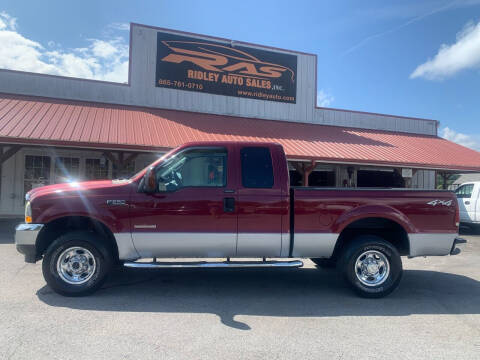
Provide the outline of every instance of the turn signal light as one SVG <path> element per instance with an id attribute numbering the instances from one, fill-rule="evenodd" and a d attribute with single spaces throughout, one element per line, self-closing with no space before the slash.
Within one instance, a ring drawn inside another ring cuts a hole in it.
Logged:
<path id="1" fill-rule="evenodd" d="M 25 203 L 25 222 L 28 223 L 32 223 L 32 216 L 31 205 L 30 201 L 27 201 L 26 205 Z"/>

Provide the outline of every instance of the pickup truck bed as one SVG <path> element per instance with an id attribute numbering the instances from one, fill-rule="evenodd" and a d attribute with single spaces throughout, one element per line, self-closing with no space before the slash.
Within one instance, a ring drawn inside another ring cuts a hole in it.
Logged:
<path id="1" fill-rule="evenodd" d="M 331 257 L 339 239 L 340 234 L 345 231 L 356 234 L 363 233 L 373 233 L 393 239 L 397 242 L 400 253 L 411 257 L 420 256 L 448 255 L 457 232 L 455 200 L 451 191 L 404 189 L 364 189 L 312 188 L 294 187 L 292 202 L 294 208 L 293 215 L 294 240 L 292 256 L 299 257 Z M 316 238 L 321 238 L 323 247 L 316 246 Z"/>

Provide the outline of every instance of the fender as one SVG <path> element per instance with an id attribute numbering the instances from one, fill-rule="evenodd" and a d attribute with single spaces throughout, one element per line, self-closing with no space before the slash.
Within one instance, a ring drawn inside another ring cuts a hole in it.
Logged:
<path id="1" fill-rule="evenodd" d="M 80 196 L 68 196 L 64 197 L 57 197 L 53 199 L 38 200 L 32 203 L 32 210 L 34 213 L 34 221 L 46 224 L 58 219 L 66 217 L 81 217 L 90 218 L 104 224 L 112 233 L 129 231 L 129 229 L 125 229 L 120 219 L 111 211 L 117 207 L 102 206 L 104 200 L 96 201 L 91 201 L 87 198 Z"/>
<path id="2" fill-rule="evenodd" d="M 58 201 L 52 202 L 52 206 L 45 207 L 41 205 L 42 211 L 38 216 L 35 216 L 35 221 L 39 223 L 47 224 L 62 218 L 73 217 L 78 217 L 89 218 L 103 224 L 108 229 L 113 233 L 122 231 L 122 226 L 118 219 L 105 207 L 101 212 L 92 205 L 91 203 L 88 209 L 82 205 L 82 206 L 75 205 L 68 208 L 67 204 L 63 202 Z"/>
<path id="3" fill-rule="evenodd" d="M 336 233 L 340 233 L 348 226 L 352 223 L 359 220 L 369 218 L 384 218 L 395 222 L 402 226 L 407 233 L 415 233 L 418 231 L 404 214 L 392 207 L 384 205 L 364 205 L 352 209 L 345 212 L 340 216 L 336 220 L 332 227 L 332 232 Z"/>
<path id="4" fill-rule="evenodd" d="M 88 213 L 73 212 L 68 214 L 63 214 L 52 217 L 49 217 L 47 221 L 47 219 L 41 222 L 42 223 L 46 225 L 47 225 L 52 222 L 57 220 L 69 218 L 79 217 L 87 219 L 90 219 L 102 224 L 106 228 L 113 234 L 115 233 L 115 232 L 109 224 L 108 220 L 103 219 L 93 215 L 94 214 Z"/>

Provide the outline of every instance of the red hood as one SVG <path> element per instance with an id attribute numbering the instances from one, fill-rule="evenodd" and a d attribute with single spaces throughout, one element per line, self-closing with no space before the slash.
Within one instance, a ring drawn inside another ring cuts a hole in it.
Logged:
<path id="1" fill-rule="evenodd" d="M 81 191 L 101 189 L 114 187 L 120 185 L 127 184 L 130 180 L 100 180 L 96 181 L 92 181 L 78 182 L 66 183 L 43 186 L 33 189 L 28 192 L 29 199 L 32 200 L 36 197 L 56 193 L 78 192 Z"/>

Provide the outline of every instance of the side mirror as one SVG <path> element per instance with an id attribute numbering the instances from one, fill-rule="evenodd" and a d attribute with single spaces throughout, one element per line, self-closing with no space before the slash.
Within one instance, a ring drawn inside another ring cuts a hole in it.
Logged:
<path id="1" fill-rule="evenodd" d="M 146 172 L 144 176 L 143 187 L 143 191 L 147 193 L 152 193 L 156 192 L 156 181 L 155 170 L 153 167 L 149 167 Z"/>

